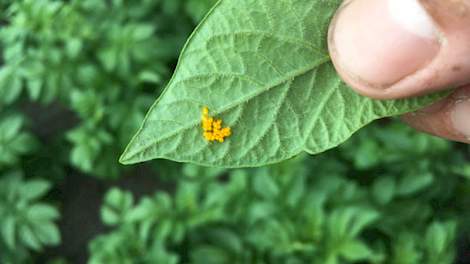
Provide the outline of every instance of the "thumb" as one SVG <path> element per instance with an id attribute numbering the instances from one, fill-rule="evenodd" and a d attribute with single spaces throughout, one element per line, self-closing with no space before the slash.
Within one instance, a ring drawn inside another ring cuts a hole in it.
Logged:
<path id="1" fill-rule="evenodd" d="M 460 87 L 449 97 L 424 110 L 405 116 L 404 120 L 415 128 L 442 137 L 463 142 L 470 143 L 470 75 L 470 0 L 346 0 L 338 11 L 330 27 L 329 38 L 329 47 L 332 60 L 340 76 L 356 91 L 366 96 L 381 99 L 394 99 L 420 95 L 450 88 Z"/>
<path id="2" fill-rule="evenodd" d="M 329 40 L 329 46 L 332 59 L 341 77 L 358 92 L 367 96 L 382 99 L 392 99 L 420 95 L 465 84 L 470 83 L 470 0 L 350 0 L 343 3 L 331 25 Z"/>

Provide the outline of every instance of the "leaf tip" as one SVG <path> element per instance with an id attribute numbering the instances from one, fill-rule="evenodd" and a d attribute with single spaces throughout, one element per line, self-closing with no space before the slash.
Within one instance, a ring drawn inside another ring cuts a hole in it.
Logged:
<path id="1" fill-rule="evenodd" d="M 129 159 L 128 158 L 126 154 L 126 152 L 124 152 L 119 158 L 119 160 L 118 160 L 120 164 L 125 165 L 130 165 Z"/>
<path id="2" fill-rule="evenodd" d="M 120 164 L 125 165 L 131 165 L 136 163 L 133 157 L 133 155 L 129 154 L 129 152 L 127 148 L 121 155 L 118 160 Z"/>
<path id="3" fill-rule="evenodd" d="M 120 156 L 118 160 L 119 163 L 123 165 L 132 165 L 138 163 L 143 161 L 139 159 L 139 154 L 140 152 L 138 148 L 137 149 L 138 144 L 136 144 L 136 140 L 140 135 L 141 131 L 139 130 L 133 137 L 127 145 L 124 150 Z"/>

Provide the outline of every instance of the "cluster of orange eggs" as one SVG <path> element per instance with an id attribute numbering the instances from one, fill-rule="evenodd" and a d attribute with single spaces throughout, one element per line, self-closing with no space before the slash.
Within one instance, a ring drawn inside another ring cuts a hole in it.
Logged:
<path id="1" fill-rule="evenodd" d="M 214 119 L 214 118 L 209 116 L 209 111 L 207 107 L 204 107 L 202 111 L 202 121 L 203 135 L 206 140 L 211 142 L 213 141 L 217 141 L 221 143 L 224 142 L 225 138 L 230 136 L 231 134 L 231 128 L 229 127 L 222 128 L 222 120 L 218 119 Z"/>

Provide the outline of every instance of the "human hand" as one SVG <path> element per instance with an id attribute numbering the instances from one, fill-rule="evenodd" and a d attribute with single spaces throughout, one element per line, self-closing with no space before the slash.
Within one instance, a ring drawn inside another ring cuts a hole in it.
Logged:
<path id="1" fill-rule="evenodd" d="M 447 98 L 425 109 L 404 116 L 403 120 L 416 129 L 456 141 L 470 143 L 470 0 L 346 0 L 338 11 L 335 18 L 330 26 L 329 47 L 333 62 L 340 75 L 350 86 L 363 95 L 380 99 L 393 99 L 421 95 L 441 90 L 459 87 Z"/>

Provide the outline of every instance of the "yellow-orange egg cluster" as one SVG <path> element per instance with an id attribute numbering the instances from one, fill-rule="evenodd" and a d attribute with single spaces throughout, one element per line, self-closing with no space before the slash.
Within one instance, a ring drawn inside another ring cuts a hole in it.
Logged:
<path id="1" fill-rule="evenodd" d="M 221 143 L 224 142 L 225 138 L 230 136 L 231 134 L 231 128 L 229 127 L 222 128 L 222 120 L 218 119 L 214 119 L 213 117 L 209 116 L 209 111 L 207 107 L 204 107 L 202 111 L 202 121 L 203 135 L 206 140 L 211 142 L 213 141 L 217 141 Z"/>

